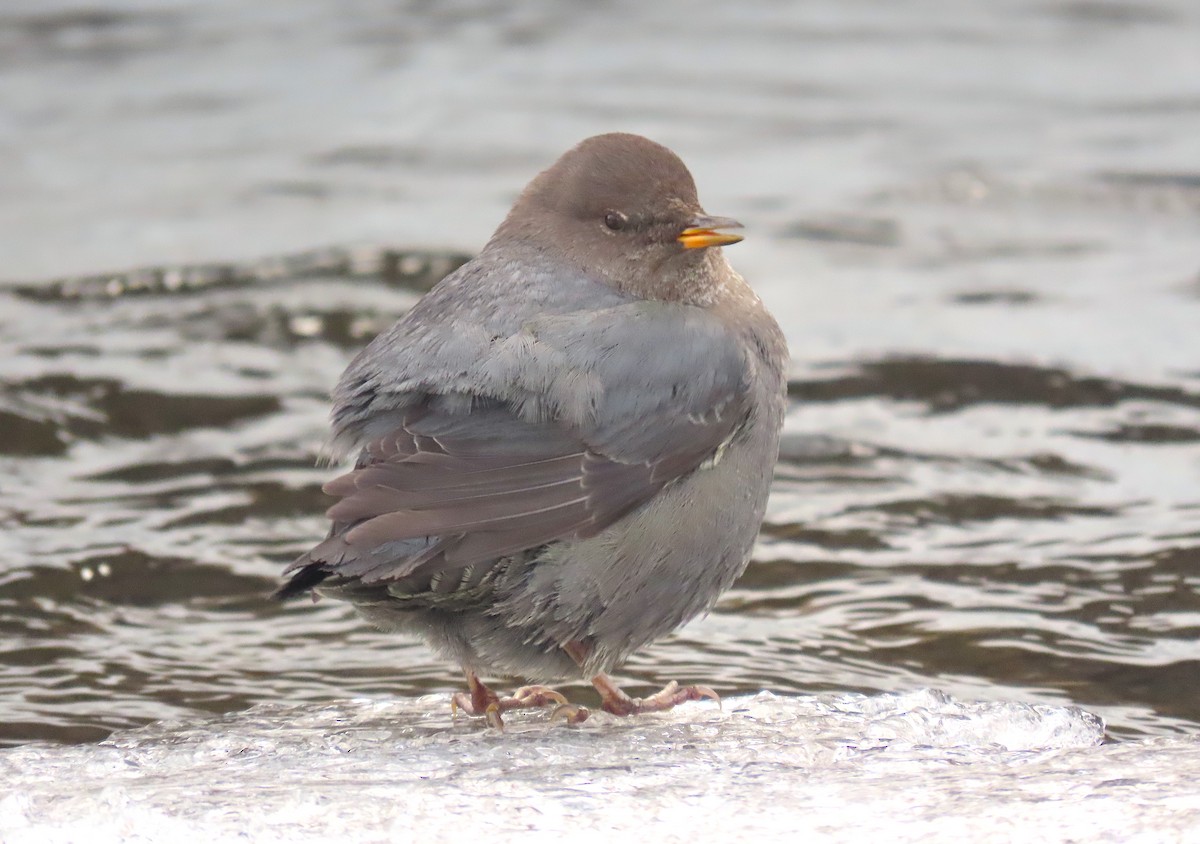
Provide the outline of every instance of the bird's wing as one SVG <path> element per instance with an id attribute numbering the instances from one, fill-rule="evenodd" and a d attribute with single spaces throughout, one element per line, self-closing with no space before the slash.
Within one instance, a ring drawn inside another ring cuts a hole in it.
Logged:
<path id="1" fill-rule="evenodd" d="M 636 304 L 594 313 L 537 318 L 512 337 L 499 340 L 463 383 L 478 387 L 471 393 L 431 393 L 383 416 L 393 421 L 389 430 L 365 443 L 357 468 L 327 484 L 324 490 L 340 499 L 327 513 L 342 528 L 298 562 L 299 569 L 319 565 L 322 572 L 369 583 L 395 580 L 420 572 L 459 568 L 563 539 L 592 537 L 719 452 L 747 418 L 747 357 L 721 325 L 700 309 Z"/>

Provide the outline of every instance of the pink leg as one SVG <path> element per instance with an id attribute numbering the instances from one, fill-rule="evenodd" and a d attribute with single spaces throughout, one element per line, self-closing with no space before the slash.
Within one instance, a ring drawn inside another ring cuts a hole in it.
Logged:
<path id="1" fill-rule="evenodd" d="M 603 710 L 618 716 L 627 716 L 644 712 L 666 711 L 684 702 L 711 698 L 720 705 L 720 697 L 711 689 L 705 686 L 680 687 L 674 680 L 660 691 L 644 699 L 633 699 L 623 691 L 603 672 L 592 677 L 592 684 L 600 692 Z M 593 651 L 591 644 L 585 641 L 568 642 L 562 649 L 582 668 Z M 581 707 L 571 707 L 567 714 L 567 722 L 576 723 L 587 718 L 587 710 Z M 565 711 L 566 707 L 560 706 L 555 714 Z"/>
<path id="2" fill-rule="evenodd" d="M 515 709 L 543 707 L 552 704 L 567 705 L 567 699 L 558 692 L 547 687 L 537 685 L 521 687 L 511 697 L 501 698 L 484 684 L 473 671 L 465 670 L 468 686 L 468 693 L 459 692 L 454 694 L 451 700 L 451 706 L 455 714 L 459 708 L 470 715 L 484 716 L 490 725 L 498 729 L 504 728 L 501 713 Z"/>
<path id="3" fill-rule="evenodd" d="M 605 674 L 601 673 L 592 678 L 592 683 L 602 697 L 602 709 L 614 715 L 627 716 L 647 712 L 666 711 L 684 702 L 705 699 L 711 699 L 720 704 L 720 698 L 715 691 L 705 686 L 695 686 L 681 687 L 673 680 L 660 691 L 646 698 L 632 698 L 623 691 Z"/>

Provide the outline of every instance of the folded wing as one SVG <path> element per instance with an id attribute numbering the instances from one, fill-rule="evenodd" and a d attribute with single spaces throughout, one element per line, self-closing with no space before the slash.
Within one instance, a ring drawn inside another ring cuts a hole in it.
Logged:
<path id="1" fill-rule="evenodd" d="M 680 334 L 662 357 L 662 337 L 649 338 L 638 324 L 636 314 L 590 315 L 587 322 L 572 324 L 566 316 L 536 324 L 536 338 L 516 345 L 532 359 L 484 362 L 498 383 L 490 395 L 434 393 L 405 397 L 406 407 L 386 410 L 395 427 L 363 444 L 356 468 L 326 484 L 325 491 L 339 499 L 327 512 L 335 524 L 329 538 L 296 562 L 289 571 L 299 571 L 281 593 L 299 592 L 328 576 L 354 578 L 366 584 L 400 580 L 415 574 L 458 569 L 557 541 L 596 535 L 717 453 L 746 420 L 745 364 L 739 350 L 728 343 L 694 342 L 695 326 L 655 319 L 654 330 Z M 555 398 L 561 384 L 577 384 L 583 376 L 596 386 L 594 400 L 586 410 L 568 414 L 561 408 L 580 404 Z M 702 350 L 702 360 L 687 357 L 691 350 Z M 661 352 L 655 360 L 646 357 L 651 347 Z M 464 385 L 478 390 L 478 378 Z"/>

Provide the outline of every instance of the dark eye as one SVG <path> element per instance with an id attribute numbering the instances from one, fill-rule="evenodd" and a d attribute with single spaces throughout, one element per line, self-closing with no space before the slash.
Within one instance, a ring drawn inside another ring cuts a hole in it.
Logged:
<path id="1" fill-rule="evenodd" d="M 604 223 L 607 228 L 613 231 L 620 231 L 626 227 L 628 220 L 626 216 L 618 212 L 608 212 L 604 218 Z"/>

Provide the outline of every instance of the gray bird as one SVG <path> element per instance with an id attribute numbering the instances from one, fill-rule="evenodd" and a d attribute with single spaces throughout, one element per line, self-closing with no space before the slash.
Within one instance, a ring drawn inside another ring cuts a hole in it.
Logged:
<path id="1" fill-rule="evenodd" d="M 647 699 L 630 698 L 606 674 L 635 651 L 707 610 L 744 570 L 764 512 L 784 413 L 786 344 L 778 325 L 718 248 L 740 241 L 737 221 L 705 214 L 688 169 L 671 150 L 635 134 L 605 134 L 585 140 L 532 180 L 479 256 L 442 280 L 390 329 L 376 338 L 350 364 L 335 389 L 329 452 L 335 458 L 357 454 L 356 467 L 323 487 L 337 502 L 327 512 L 333 524 L 327 538 L 292 564 L 276 598 L 311 591 L 352 602 L 363 616 L 383 629 L 420 634 L 439 654 L 462 665 L 470 693 L 455 695 L 456 706 L 500 724 L 500 711 L 566 700 L 545 686 L 528 686 L 503 699 L 481 682 L 480 673 L 514 675 L 540 682 L 587 677 L 600 692 L 604 710 L 622 716 L 716 695 L 708 688 L 670 685 Z M 567 718 L 581 720 L 587 711 L 572 706 Z"/>

